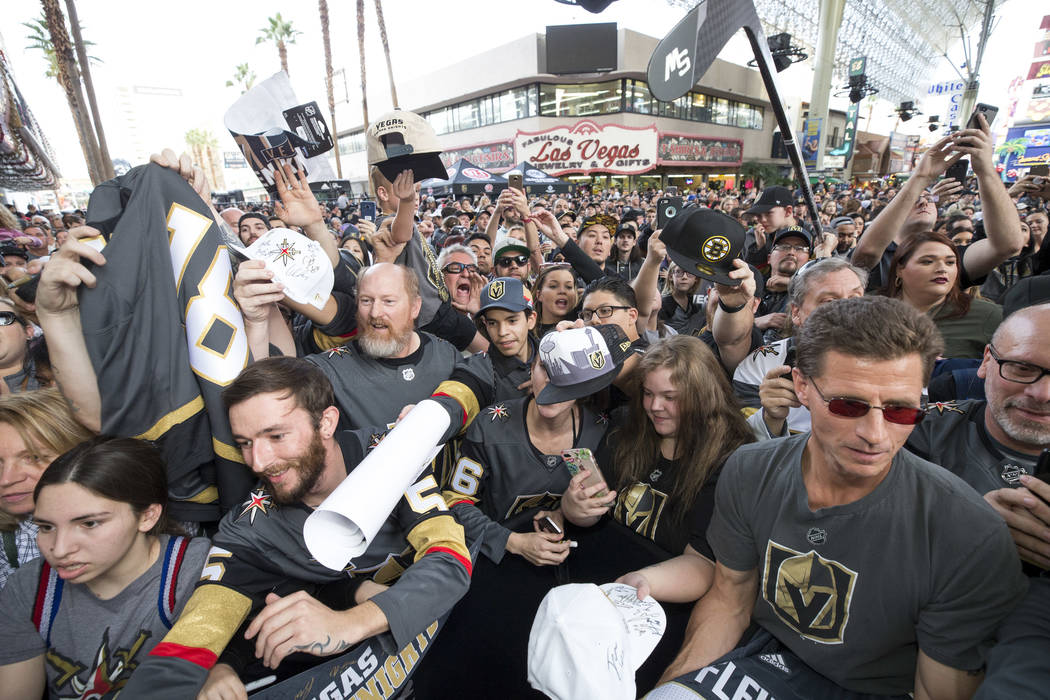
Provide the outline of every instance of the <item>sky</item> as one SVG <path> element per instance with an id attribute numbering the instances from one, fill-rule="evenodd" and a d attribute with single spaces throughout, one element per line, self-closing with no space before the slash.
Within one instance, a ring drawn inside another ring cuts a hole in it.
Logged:
<path id="1" fill-rule="evenodd" d="M 303 33 L 289 49 L 289 71 L 299 102 L 314 100 L 325 106 L 324 71 L 317 6 L 310 2 L 294 3 L 260 0 L 250 3 L 183 0 L 174 3 L 79 0 L 77 7 L 85 38 L 95 42 L 89 53 L 102 61 L 91 68 L 112 157 L 129 159 L 136 146 L 123 113 L 134 110 L 143 130 L 171 142 L 146 145 L 185 150 L 182 134 L 193 128 L 205 128 L 217 136 L 222 151 L 236 148 L 221 122 L 224 111 L 239 96 L 239 89 L 224 87 L 238 63 L 248 63 L 262 80 L 280 69 L 277 51 L 273 44 L 255 44 L 267 17 L 279 12 Z M 535 31 L 543 32 L 546 25 L 610 21 L 654 37 L 663 37 L 686 12 L 655 0 L 617 0 L 600 16 L 549 0 L 447 0 L 437 3 L 414 0 L 386 0 L 384 7 L 395 81 L 432 72 Z M 6 0 L 0 18 L 0 38 L 20 89 L 51 144 L 65 179 L 87 178 L 82 155 L 63 92 L 55 80 L 44 77 L 46 66 L 41 53 L 25 50 L 27 30 L 20 24 L 41 15 L 38 0 Z M 1047 12 L 1032 0 L 1005 0 L 985 56 L 979 101 L 1006 107 L 1006 84 L 1025 69 L 1040 17 Z M 338 110 L 341 128 L 362 122 L 354 93 L 360 94 L 355 2 L 329 2 L 333 65 L 337 71 L 344 66 L 351 102 Z M 366 0 L 366 58 L 369 112 L 375 116 L 392 107 L 372 0 Z M 808 99 L 812 74 L 805 62 L 779 75 L 782 93 Z M 165 99 L 140 98 L 125 105 L 117 90 L 122 84 L 181 89 L 182 96 Z M 893 126 L 893 105 L 881 101 L 873 111 L 872 130 L 887 133 Z M 751 57 L 741 32 L 721 53 L 721 58 L 743 63 Z M 945 59 L 933 75 L 935 82 L 957 77 Z M 957 49 L 951 56 L 960 65 L 963 53 Z M 832 100 L 832 107 L 844 109 L 849 103 Z M 918 119 L 908 125 L 918 130 Z"/>

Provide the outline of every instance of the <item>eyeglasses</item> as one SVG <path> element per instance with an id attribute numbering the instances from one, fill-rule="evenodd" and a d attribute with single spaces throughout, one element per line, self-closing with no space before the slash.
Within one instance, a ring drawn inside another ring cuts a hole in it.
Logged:
<path id="1" fill-rule="evenodd" d="M 809 378 L 821 399 L 826 403 L 830 412 L 835 415 L 848 418 L 859 418 L 865 415 L 873 408 L 881 410 L 886 420 L 892 423 L 904 425 L 915 425 L 922 421 L 926 414 L 925 409 L 919 407 L 897 406 L 875 406 L 863 400 L 839 397 L 828 399 L 824 395 L 813 379 Z"/>
<path id="2" fill-rule="evenodd" d="M 809 254 L 810 250 L 808 246 L 784 244 L 777 244 L 771 248 L 775 251 L 787 253 L 792 252 L 800 254 Z"/>
<path id="3" fill-rule="evenodd" d="M 626 310 L 634 307 L 627 306 L 604 305 L 592 310 L 584 309 L 580 311 L 579 316 L 585 323 L 590 321 L 594 315 L 603 320 L 611 317 L 615 310 Z"/>
<path id="4" fill-rule="evenodd" d="M 459 274 L 465 271 L 472 272 L 478 272 L 479 268 L 476 264 L 468 264 L 457 262 L 451 262 L 442 268 L 442 272 L 446 274 Z"/>
<path id="5" fill-rule="evenodd" d="M 993 359 L 998 363 L 1000 376 L 1004 379 L 1013 382 L 1025 384 L 1033 384 L 1037 382 L 1045 375 L 1050 375 L 1050 370 L 1030 363 L 1013 360 L 1003 360 L 993 346 L 989 345 L 989 351 Z"/>
<path id="6" fill-rule="evenodd" d="M 525 254 L 521 254 L 514 256 L 505 256 L 501 257 L 496 261 L 496 265 L 500 267 L 508 267 L 512 264 L 522 267 L 526 265 L 529 258 Z"/>
<path id="7" fill-rule="evenodd" d="M 8 311 L 0 311 L 0 326 L 9 326 L 16 322 L 22 323 L 22 321 L 14 312 Z"/>

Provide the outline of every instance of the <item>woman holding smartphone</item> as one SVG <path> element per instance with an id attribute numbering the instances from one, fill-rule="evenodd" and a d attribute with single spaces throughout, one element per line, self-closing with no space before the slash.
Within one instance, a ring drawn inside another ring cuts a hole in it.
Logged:
<path id="1" fill-rule="evenodd" d="M 177 531 L 166 515 L 167 485 L 165 465 L 156 450 L 145 442 L 127 438 L 99 437 L 80 444 L 53 461 L 40 477 L 34 489 L 34 519 L 39 528 L 38 543 L 42 557 L 19 569 L 0 595 L 0 684 L 0 699 L 40 698 L 46 689 L 48 698 L 111 696 L 124 686 L 136 666 L 166 634 L 198 581 L 210 544 L 204 537 L 192 540 L 170 534 Z"/>

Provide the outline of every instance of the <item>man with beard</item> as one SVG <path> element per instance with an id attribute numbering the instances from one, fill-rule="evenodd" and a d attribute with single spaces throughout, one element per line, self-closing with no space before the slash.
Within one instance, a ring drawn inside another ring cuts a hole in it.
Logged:
<path id="1" fill-rule="evenodd" d="M 857 225 L 854 219 L 850 216 L 841 216 L 831 220 L 831 226 L 837 239 L 836 249 L 831 254 L 836 257 L 846 257 L 856 244 L 857 234 Z"/>
<path id="2" fill-rule="evenodd" d="M 371 638 L 371 647 L 395 655 L 451 608 L 468 589 L 472 565 L 461 528 L 445 505 L 429 464 L 409 488 L 366 549 L 345 572 L 328 569 L 312 559 L 303 539 L 303 524 L 314 508 L 321 504 L 384 436 L 384 430 L 338 431 L 339 415 L 330 383 L 314 365 L 297 358 L 269 358 L 249 366 L 222 392 L 235 440 L 248 467 L 261 479 L 242 508 L 231 511 L 221 522 L 199 585 L 175 625 L 138 669 L 124 690 L 126 697 L 175 698 L 195 697 L 244 697 L 243 679 L 264 675 L 293 653 L 327 656 L 344 652 Z M 459 410 L 450 400 L 445 408 Z"/>
<path id="3" fill-rule="evenodd" d="M 765 284 L 765 291 L 755 319 L 755 326 L 764 331 L 764 338 L 767 343 L 780 339 L 780 332 L 787 320 L 786 313 L 788 298 L 788 287 L 795 274 L 810 258 L 812 250 L 812 239 L 808 231 L 800 226 L 792 226 L 780 230 L 774 235 L 772 250 L 769 257 L 770 267 L 770 274 Z"/>
<path id="4" fill-rule="evenodd" d="M 913 452 L 952 471 L 978 491 L 995 507 L 1009 524 L 1021 558 L 1045 570 L 1050 570 L 1050 538 L 1046 533 L 1050 523 L 1040 519 L 1030 491 L 1037 487 L 1049 488 L 1031 478 L 1042 450 L 1050 447 L 1050 368 L 1050 303 L 1020 309 L 1002 321 L 986 350 L 977 376 L 984 378 L 986 400 L 930 403 L 928 415 L 909 438 L 907 446 Z"/>
<path id="5" fill-rule="evenodd" d="M 245 247 L 249 246 L 270 230 L 270 224 L 268 219 L 264 214 L 256 212 L 249 212 L 240 217 L 237 226 L 237 232 L 240 239 Z"/>

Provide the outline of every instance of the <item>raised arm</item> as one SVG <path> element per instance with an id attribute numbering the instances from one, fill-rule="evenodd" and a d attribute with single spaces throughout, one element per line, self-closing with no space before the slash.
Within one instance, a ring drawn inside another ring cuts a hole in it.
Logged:
<path id="1" fill-rule="evenodd" d="M 280 219 L 290 226 L 299 226 L 309 238 L 320 244 L 333 267 L 339 264 L 338 245 L 325 224 L 317 201 L 302 170 L 293 171 L 290 164 L 286 163 L 275 171 L 275 179 L 279 201 L 275 202 L 275 212 Z"/>
<path id="2" fill-rule="evenodd" d="M 877 265 L 886 249 L 902 228 L 912 208 L 924 191 L 929 186 L 951 165 L 961 158 L 963 154 L 959 152 L 952 153 L 955 148 L 956 134 L 951 134 L 939 140 L 923 155 L 911 176 L 898 193 L 868 226 L 858 241 L 852 257 L 853 264 L 864 269 L 871 269 Z"/>
<path id="3" fill-rule="evenodd" d="M 660 239 L 661 230 L 657 230 L 649 238 L 646 256 L 635 278 L 630 284 L 635 291 L 638 307 L 639 321 L 647 322 L 653 310 L 653 298 L 660 298 L 658 288 L 660 267 L 666 254 L 666 247 Z M 639 328 L 639 334 L 643 333 L 645 329 Z"/>
<path id="4" fill-rule="evenodd" d="M 77 293 L 79 285 L 94 287 L 97 279 L 80 261 L 85 259 L 102 266 L 106 261 L 102 253 L 81 240 L 101 236 L 100 232 L 92 227 L 82 226 L 71 229 L 67 241 L 44 266 L 39 283 L 36 301 L 37 314 L 48 341 L 50 360 L 55 380 L 77 420 L 90 430 L 97 433 L 101 428 L 101 400 L 95 371 L 90 359 L 82 330 Z"/>
<path id="5" fill-rule="evenodd" d="M 393 220 L 391 231 L 391 240 L 393 244 L 407 244 L 412 238 L 415 222 L 416 191 L 412 170 L 404 170 L 397 176 L 392 184 L 392 193 L 398 202 L 397 212 Z"/>
<path id="6" fill-rule="evenodd" d="M 977 177 L 986 237 L 966 248 L 961 262 L 971 280 L 980 279 L 1001 263 L 1014 256 L 1019 254 L 1025 243 L 1016 207 L 995 169 L 993 150 L 993 139 L 984 115 L 979 114 L 980 128 L 963 130 L 957 133 L 957 151 L 970 156 L 972 167 Z"/>
<path id="7" fill-rule="evenodd" d="M 756 282 L 751 268 L 741 259 L 733 260 L 734 268 L 729 274 L 731 278 L 741 280 L 738 286 L 716 285 L 718 296 L 718 305 L 712 323 L 712 333 L 724 366 L 731 374 L 751 349 L 751 338 L 754 325 L 755 298 Z"/>
<path id="8" fill-rule="evenodd" d="M 661 682 L 666 682 L 691 671 L 704 667 L 730 651 L 738 642 L 749 624 L 758 588 L 758 569 L 743 571 L 731 570 L 720 563 L 716 563 L 711 589 L 696 603 L 688 624 L 682 649 L 661 678 Z"/>

